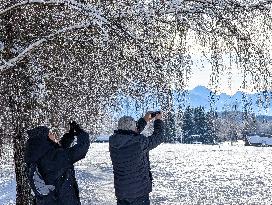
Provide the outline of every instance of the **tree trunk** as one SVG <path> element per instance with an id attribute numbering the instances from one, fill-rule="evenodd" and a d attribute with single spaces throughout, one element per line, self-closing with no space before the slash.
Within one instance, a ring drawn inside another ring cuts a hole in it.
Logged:
<path id="1" fill-rule="evenodd" d="M 16 178 L 16 205 L 32 205 L 33 203 L 33 196 L 31 195 L 31 191 L 29 185 L 25 170 L 24 161 L 24 142 L 22 134 L 18 133 L 13 139 L 14 155 L 14 159 Z"/>
<path id="2" fill-rule="evenodd" d="M 22 74 L 18 73 L 13 73 L 13 77 L 11 81 L 18 83 L 15 85 L 11 84 L 12 88 L 9 91 L 9 100 L 10 108 L 12 112 L 12 121 L 14 126 L 13 128 L 14 132 L 13 139 L 12 144 L 13 142 L 14 162 L 16 178 L 16 205 L 33 205 L 33 196 L 31 195 L 31 191 L 28 180 L 25 167 L 24 158 L 24 149 L 26 141 L 26 138 L 24 134 L 30 122 L 30 121 L 27 117 L 27 115 L 31 110 L 26 101 L 28 92 L 27 86 L 23 80 L 22 82 Z M 23 70 L 22 66 L 25 64 L 20 64 L 20 69 L 18 68 L 15 70 Z"/>
<path id="3" fill-rule="evenodd" d="M 24 148 L 26 139 L 25 139 L 24 135 L 28 119 L 26 118 L 26 114 L 29 108 L 24 105 L 28 104 L 24 102 L 27 98 L 27 87 L 26 82 L 20 72 L 24 69 L 26 69 L 23 62 L 19 65 L 17 65 L 2 73 L 1 72 L 1 77 L 5 78 L 8 84 L 6 92 L 6 100 L 8 101 L 9 107 L 12 113 L 13 137 L 12 144 L 13 142 L 14 160 L 15 171 L 16 177 L 16 205 L 29 205 L 33 204 L 33 199 L 27 177 L 24 162 Z M 16 25 L 13 20 L 17 18 L 15 18 L 16 13 L 8 12 L 4 17 L 5 26 L 4 33 L 4 45 L 3 58 L 7 61 L 13 57 L 12 49 L 17 36 L 14 27 Z M 8 6 L 15 2 L 12 2 L 12 0 Z"/>

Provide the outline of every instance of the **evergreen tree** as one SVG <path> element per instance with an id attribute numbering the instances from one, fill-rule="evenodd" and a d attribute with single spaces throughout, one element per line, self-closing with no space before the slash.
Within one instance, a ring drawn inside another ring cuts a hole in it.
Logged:
<path id="1" fill-rule="evenodd" d="M 168 142 L 172 142 L 171 143 L 176 141 L 176 131 L 175 116 L 175 112 L 173 106 L 173 97 L 172 90 L 170 89 L 168 89 L 167 93 L 165 93 L 160 96 L 161 98 L 162 110 L 167 110 L 166 114 L 165 123 L 165 135 L 167 139 Z"/>
<path id="2" fill-rule="evenodd" d="M 184 113 L 183 118 L 182 130 L 183 132 L 183 142 L 186 143 L 191 143 L 194 141 L 198 141 L 206 144 L 210 144 L 214 143 L 217 139 L 215 124 L 215 121 L 217 117 L 217 113 L 211 112 L 205 113 L 204 107 L 200 107 L 194 108 L 187 107 Z"/>
<path id="3" fill-rule="evenodd" d="M 176 124 L 176 130 L 177 140 L 178 142 L 182 142 L 182 138 L 183 130 L 182 131 L 183 121 L 184 110 L 183 107 L 185 106 L 179 105 L 178 104 L 178 109 L 176 115 L 175 114 Z"/>
<path id="4" fill-rule="evenodd" d="M 182 132 L 182 142 L 185 143 L 189 143 L 190 141 L 190 137 L 193 133 L 194 122 L 193 119 L 193 109 L 188 106 L 185 110 L 183 117 Z"/>
<path id="5" fill-rule="evenodd" d="M 201 136 L 197 139 L 194 140 L 199 141 L 205 143 L 205 139 L 204 138 L 205 134 L 207 131 L 207 127 L 206 118 L 205 114 L 204 107 L 198 107 L 194 109 L 194 134 Z"/>
<path id="6" fill-rule="evenodd" d="M 165 135 L 167 136 L 168 140 L 168 142 L 174 143 L 173 142 L 177 141 L 176 132 L 175 118 L 175 114 L 173 108 L 172 108 L 170 112 L 167 113 L 167 117 L 165 121 Z"/>
<path id="7" fill-rule="evenodd" d="M 215 121 L 216 121 L 218 116 L 216 112 L 211 111 L 206 114 L 207 130 L 205 134 L 205 138 L 207 143 L 213 143 L 217 141 L 218 141 L 218 137 L 216 133 L 217 133 L 217 129 L 215 125 Z"/>

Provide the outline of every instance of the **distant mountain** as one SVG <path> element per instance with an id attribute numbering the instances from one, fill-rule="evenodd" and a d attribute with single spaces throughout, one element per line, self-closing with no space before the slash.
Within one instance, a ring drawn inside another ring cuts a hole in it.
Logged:
<path id="1" fill-rule="evenodd" d="M 182 93 L 175 91 L 173 93 L 173 101 L 174 109 L 176 109 L 180 106 L 183 108 L 190 106 L 194 108 L 200 106 L 204 107 L 207 112 L 212 108 L 219 112 L 228 111 L 238 111 L 242 112 L 246 109 L 248 111 L 257 115 L 268 116 L 272 116 L 272 91 L 269 92 L 269 96 L 266 96 L 262 93 L 258 93 L 250 94 L 239 91 L 233 95 L 227 95 L 226 93 L 216 94 L 209 89 L 204 86 L 198 86 L 193 89 L 185 91 Z M 161 109 L 160 106 L 159 101 L 156 97 L 152 98 L 146 98 L 146 101 L 142 104 L 138 102 L 135 98 L 128 96 L 124 95 L 120 95 L 117 100 L 119 105 L 119 115 L 128 115 L 132 116 L 136 118 L 140 117 L 147 110 L 156 110 Z M 271 102 L 266 101 L 265 98 L 269 98 Z"/>
<path id="2" fill-rule="evenodd" d="M 184 94 L 183 105 L 188 106 L 194 107 L 203 106 L 207 112 L 212 107 L 219 112 L 226 111 L 243 111 L 246 109 L 251 112 L 253 112 L 258 115 L 272 116 L 272 92 L 267 92 L 266 94 L 262 93 L 256 93 L 252 94 L 246 93 L 239 91 L 233 95 L 228 95 L 224 93 L 217 95 L 209 89 L 204 86 L 198 86 L 191 90 L 186 91 Z M 175 92 L 174 97 L 174 102 L 175 106 L 179 104 L 177 96 L 178 93 Z M 271 99 L 270 102 L 266 99 Z"/>
<path id="3" fill-rule="evenodd" d="M 198 86 L 196 87 L 192 90 L 190 92 L 196 95 L 205 96 L 209 96 L 211 92 L 212 91 L 204 86 Z"/>

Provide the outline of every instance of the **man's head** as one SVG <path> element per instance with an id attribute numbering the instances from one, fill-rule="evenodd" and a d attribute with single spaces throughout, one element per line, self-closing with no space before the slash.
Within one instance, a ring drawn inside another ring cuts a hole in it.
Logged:
<path id="1" fill-rule="evenodd" d="M 120 118 L 118 122 L 118 128 L 116 129 L 121 130 L 130 130 L 134 131 L 138 130 L 136 128 L 136 123 L 134 119 L 132 117 L 128 116 L 124 116 Z"/>

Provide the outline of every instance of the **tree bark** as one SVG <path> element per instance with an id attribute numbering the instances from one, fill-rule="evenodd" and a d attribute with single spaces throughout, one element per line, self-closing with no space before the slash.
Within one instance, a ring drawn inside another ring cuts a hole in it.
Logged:
<path id="1" fill-rule="evenodd" d="M 24 135 L 26 127 L 29 122 L 25 116 L 28 108 L 25 108 L 25 107 L 24 103 L 13 101 L 14 98 L 23 93 L 19 93 L 15 92 L 11 92 L 11 96 L 10 97 L 11 101 L 10 103 L 10 107 L 12 111 L 12 115 L 14 127 L 13 144 L 14 159 L 14 163 L 16 179 L 16 205 L 32 205 L 34 201 L 29 184 L 26 172 L 24 160 L 24 149 L 26 141 L 26 139 Z M 16 85 L 14 85 L 14 88 L 16 88 Z"/>
<path id="2" fill-rule="evenodd" d="M 24 136 L 26 126 L 29 120 L 25 115 L 29 108 L 24 105 L 28 104 L 24 102 L 27 98 L 28 91 L 27 87 L 26 82 L 20 72 L 24 69 L 25 63 L 22 62 L 14 67 L 6 71 L 1 73 L 1 77 L 5 78 L 8 84 L 6 92 L 6 99 L 12 114 L 13 136 L 13 140 L 14 162 L 16 181 L 16 205 L 29 205 L 33 204 L 33 199 L 27 177 L 24 161 L 24 147 L 26 140 Z M 14 42 L 16 39 L 16 32 L 14 26 L 16 26 L 13 20 L 16 19 L 16 13 L 8 12 L 4 17 L 4 46 L 3 57 L 6 61 L 14 57 L 12 51 L 13 46 L 14 48 Z M 9 1 L 12 5 L 13 1 Z"/>

